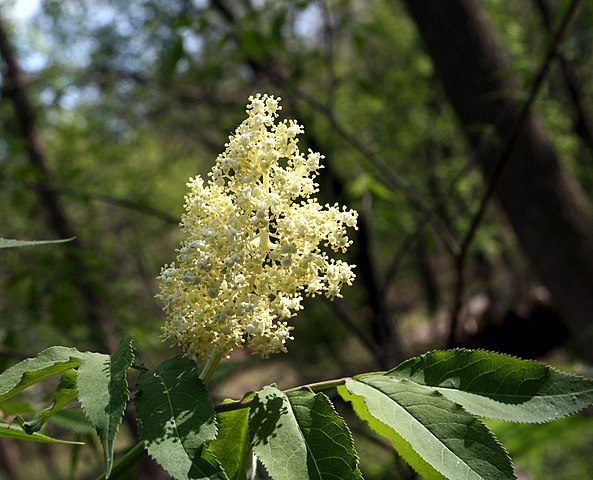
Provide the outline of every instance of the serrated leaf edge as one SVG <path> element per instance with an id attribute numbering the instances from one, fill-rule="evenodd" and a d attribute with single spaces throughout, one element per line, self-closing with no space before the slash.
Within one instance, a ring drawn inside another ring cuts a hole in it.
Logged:
<path id="1" fill-rule="evenodd" d="M 385 372 L 384 375 L 388 375 L 402 366 L 413 361 L 438 353 L 449 352 L 464 352 L 468 353 L 479 352 L 488 354 L 492 354 L 510 359 L 519 361 L 546 368 L 552 372 L 575 379 L 586 380 L 593 382 L 593 378 L 588 377 L 571 372 L 561 370 L 551 365 L 531 359 L 526 359 L 506 353 L 480 349 L 455 348 L 444 350 L 435 349 L 418 356 L 407 359 L 395 367 Z M 518 424 L 534 424 L 541 425 L 556 420 L 568 417 L 580 412 L 588 407 L 584 404 L 582 407 L 554 417 L 555 418 L 529 421 L 513 420 L 500 416 L 485 416 L 484 418 Z M 436 387 L 416 382 L 410 378 L 405 378 L 420 387 L 428 389 L 435 389 L 441 392 L 461 392 L 468 395 L 474 395 L 477 397 L 487 398 L 488 400 L 503 406 L 510 405 L 487 395 L 448 387 Z M 554 395 L 555 399 L 564 397 L 569 398 L 581 394 L 570 393 Z M 353 377 L 357 379 L 376 374 L 363 374 Z M 585 391 L 593 393 L 593 386 Z M 457 402 L 444 394 L 450 400 L 455 403 Z"/>
<path id="2" fill-rule="evenodd" d="M 170 392 L 162 378 L 159 369 L 162 364 L 153 371 L 146 371 L 142 373 L 146 375 L 151 375 L 158 378 L 159 382 L 164 386 L 167 393 L 167 397 L 171 397 Z M 145 450 L 147 454 L 151 459 L 165 470 L 164 466 L 160 462 L 150 451 L 149 446 L 149 441 L 145 439 L 139 440 L 144 443 Z M 215 430 L 215 439 L 218 434 L 218 423 L 215 412 L 213 418 L 213 423 Z M 187 458 L 190 459 L 191 465 L 195 466 L 194 459 L 190 456 L 182 442 L 180 444 L 186 454 Z M 214 413 L 214 405 L 211 396 L 208 394 L 208 401 Z M 135 395 L 138 395 L 142 391 L 140 387 Z M 219 464 L 221 464 L 216 457 L 210 452 Z M 175 430 L 177 434 L 177 425 L 175 421 Z M 178 433 L 177 438 L 182 438 Z M 201 447 L 205 446 L 206 442 L 204 442 Z"/>
<path id="3" fill-rule="evenodd" d="M 497 446 L 500 447 L 510 465 L 514 469 L 512 458 L 506 449 L 490 429 L 485 424 L 481 419 L 467 411 L 464 407 L 456 402 L 450 400 L 435 388 L 434 387 L 432 393 L 444 397 L 462 411 L 473 418 L 478 423 L 483 426 Z M 433 465 L 429 462 L 414 448 L 414 444 L 400 433 L 396 432 L 402 438 L 409 443 L 412 449 L 436 470 L 444 476 L 448 478 L 446 474 L 441 471 L 436 465 Z M 429 431 L 427 432 L 456 457 L 460 458 Z M 388 428 L 394 429 L 379 419 L 373 416 L 374 419 Z M 363 395 L 362 399 L 367 407 L 367 411 L 372 415 L 365 397 Z M 373 388 L 383 395 L 389 397 L 373 386 L 366 384 Z M 470 466 L 463 462 L 469 469 L 475 472 Z M 351 395 L 361 396 L 349 391 Z M 515 479 L 517 478 L 515 473 L 513 473 Z M 409 415 L 413 416 L 412 414 L 408 412 Z M 346 383 L 346 389 L 348 384 Z M 415 382 L 410 382 L 416 384 Z M 450 479 L 454 480 L 458 479 Z"/>

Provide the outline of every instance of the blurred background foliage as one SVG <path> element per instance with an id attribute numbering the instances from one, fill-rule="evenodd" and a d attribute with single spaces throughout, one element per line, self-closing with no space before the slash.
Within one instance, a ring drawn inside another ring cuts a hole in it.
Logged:
<path id="1" fill-rule="evenodd" d="M 275 381 L 282 387 L 393 366 L 406 357 L 446 345 L 459 276 L 466 278 L 454 345 L 485 346 L 523 355 L 580 368 L 580 355 L 557 321 L 554 302 L 527 261 L 504 214 L 493 200 L 473 238 L 465 264 L 459 268 L 443 233 L 461 243 L 487 189 L 429 56 L 404 3 L 379 0 L 209 0 L 4 0 L 0 6 L 0 24 L 21 72 L 43 167 L 30 161 L 31 130 L 23 130 L 7 55 L 0 59 L 0 173 L 1 237 L 25 239 L 61 238 L 66 231 L 78 237 L 75 243 L 0 252 L 0 363 L 3 368 L 54 343 L 105 352 L 122 336 L 132 334 L 149 367 L 175 353 L 159 341 L 163 315 L 155 299 L 155 278 L 163 264 L 172 260 L 181 237 L 178 227 L 188 177 L 207 173 L 230 133 L 242 121 L 248 96 L 260 92 L 283 97 L 283 118 L 295 118 L 306 128 L 300 145 L 324 153 L 326 166 L 320 178 L 322 200 L 341 202 L 359 210 L 362 219 L 349 260 L 358 265 L 358 280 L 339 302 L 312 299 L 294 321 L 295 331 L 287 353 L 262 363 L 242 351 L 220 370 L 213 392 L 222 399 Z M 579 87 L 576 103 L 558 59 L 554 62 L 533 108 L 543 118 L 558 158 L 591 200 L 593 175 L 591 147 L 576 118 L 575 104 L 585 119 L 593 113 L 593 9 L 590 2 L 582 2 L 559 50 Z M 514 457 L 521 479 L 591 479 L 593 440 L 589 413 L 545 427 L 493 426 Z M 523 100 L 551 40 L 551 29 L 565 2 L 485 0 L 479 4 L 511 60 L 511 68 L 499 75 L 515 76 L 521 86 L 517 100 Z M 19 478 L 85 478 L 101 468 L 92 448 L 32 447 L 0 441 L 0 479 Z M 350 420 L 366 479 L 414 478 L 387 446 Z M 61 230 L 47 203 L 50 197 L 67 227 Z M 504 330 L 510 321 L 521 324 L 519 329 Z M 137 475 L 159 476 L 148 467 Z"/>

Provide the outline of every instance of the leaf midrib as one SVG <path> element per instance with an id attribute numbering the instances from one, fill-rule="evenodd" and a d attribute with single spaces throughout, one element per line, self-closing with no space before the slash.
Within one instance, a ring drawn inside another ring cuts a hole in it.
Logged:
<path id="1" fill-rule="evenodd" d="M 467 469 L 475 473 L 478 477 L 483 478 L 482 476 L 464 460 L 456 454 L 427 428 L 426 428 L 424 424 L 417 419 L 412 413 L 407 410 L 404 406 L 376 387 L 365 382 L 361 382 L 379 392 L 383 398 L 385 397 L 394 403 L 418 424 L 434 439 L 444 448 L 441 451 L 441 461 L 443 457 L 444 450 L 448 451 L 452 455 L 457 459 L 459 459 Z M 443 475 L 446 475 L 434 465 L 431 465 Z M 363 397 L 363 399 L 368 409 L 367 399 Z M 411 441 L 402 436 L 406 441 L 410 442 Z M 389 424 L 385 426 L 389 428 Z M 467 473 L 465 478 L 468 478 Z"/>
<path id="2" fill-rule="evenodd" d="M 187 458 L 190 459 L 191 464 L 199 469 L 198 465 L 194 461 L 194 459 L 190 455 L 188 451 L 178 430 L 177 418 L 174 413 L 175 410 L 171 401 L 171 397 L 170 391 L 162 376 L 159 371 L 155 373 L 158 377 L 164 388 L 164 392 L 168 403 L 171 415 L 171 419 L 173 420 L 174 429 L 178 440 L 183 449 L 186 454 Z"/>

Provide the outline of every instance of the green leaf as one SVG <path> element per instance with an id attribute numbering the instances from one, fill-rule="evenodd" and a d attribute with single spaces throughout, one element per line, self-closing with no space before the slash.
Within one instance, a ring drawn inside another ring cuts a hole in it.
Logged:
<path id="1" fill-rule="evenodd" d="M 133 363 L 135 357 L 131 337 L 126 337 L 110 357 L 99 353 L 87 354 L 82 357 L 79 371 L 78 392 L 81 405 L 88 419 L 94 426 L 101 441 L 103 448 L 107 477 L 110 473 L 113 464 L 114 442 L 128 399 L 128 387 L 126 377 L 126 373 Z"/>
<path id="2" fill-rule="evenodd" d="M 216 457 L 220 462 L 225 472 L 231 480 L 246 480 L 246 470 L 250 465 L 252 458 L 252 454 L 249 442 L 248 422 L 249 416 L 249 408 L 245 408 L 237 410 L 219 413 L 217 416 L 218 434 L 215 440 L 210 443 L 208 448 Z M 224 403 L 233 403 L 230 400 Z M 253 396 L 252 393 L 246 397 Z"/>
<path id="3" fill-rule="evenodd" d="M 372 430 L 390 441 L 397 452 L 410 466 L 426 480 L 442 480 L 446 478 L 436 470 L 419 455 L 412 447 L 409 442 L 405 441 L 394 429 L 376 419 L 369 411 L 365 402 L 364 397 L 351 394 L 345 386 L 342 385 L 337 387 L 338 392 L 345 401 L 350 402 L 355 412 L 359 418 L 367 423 Z"/>
<path id="4" fill-rule="evenodd" d="M 17 425 L 7 423 L 3 421 L 0 421 L 0 438 L 8 438 L 43 443 L 57 443 L 75 445 L 84 445 L 84 443 L 57 439 L 38 433 L 29 434 L 27 433 Z"/>
<path id="5" fill-rule="evenodd" d="M 309 480 L 307 464 L 307 447 L 304 441 L 288 399 L 281 391 L 272 386 L 266 386 L 257 392 L 250 408 L 249 428 L 252 448 L 271 476 L 275 480 Z"/>
<path id="6" fill-rule="evenodd" d="M 273 386 L 268 386 L 258 391 L 250 407 L 249 430 L 254 451 L 274 480 L 301 480 L 334 478 L 339 479 L 362 479 L 358 466 L 358 459 L 354 449 L 350 433 L 342 418 L 337 414 L 328 398 L 322 393 L 315 394 L 309 390 L 300 390 L 285 394 Z"/>
<path id="7" fill-rule="evenodd" d="M 199 455 L 193 460 L 191 468 L 187 477 L 193 480 L 229 480 L 229 479 L 221 464 L 215 456 L 205 445 L 201 445 L 199 449 Z"/>
<path id="8" fill-rule="evenodd" d="M 368 413 L 402 437 L 423 459 L 444 476 L 452 480 L 507 480 L 516 478 L 508 455 L 489 430 L 476 418 L 435 390 L 430 391 L 406 379 L 401 380 L 385 375 L 367 375 L 347 380 L 345 385 L 349 393 L 364 399 Z"/>
<path id="9" fill-rule="evenodd" d="M 200 378 L 198 367 L 190 360 L 177 357 L 164 362 L 153 372 L 143 372 L 138 379 L 135 403 L 141 438 L 146 441 L 146 448 L 149 455 L 175 479 L 194 479 L 198 478 L 227 479 L 211 453 L 203 447 L 204 443 L 214 439 L 217 431 L 214 408 L 207 390 Z"/>
<path id="10" fill-rule="evenodd" d="M 54 399 L 51 405 L 45 408 L 31 421 L 27 422 L 22 425 L 24 430 L 30 434 L 39 431 L 48 418 L 60 411 L 71 402 L 77 398 L 77 390 L 76 386 L 77 378 L 77 372 L 73 368 L 63 373 L 59 383 L 54 394 Z"/>
<path id="11" fill-rule="evenodd" d="M 386 374 L 393 378 L 407 379 L 421 386 L 428 387 L 427 391 L 437 390 L 452 401 L 461 405 L 472 414 L 482 417 L 517 422 L 541 423 L 570 415 L 593 403 L 593 380 L 562 372 L 539 362 L 519 359 L 508 355 L 478 350 L 457 349 L 453 350 L 431 352 L 408 360 Z"/>
<path id="12" fill-rule="evenodd" d="M 84 355 L 76 349 L 58 346 L 54 346 L 43 351 L 35 357 L 26 359 L 14 365 L 0 374 L 0 403 L 30 386 L 56 374 L 62 373 L 70 369 L 78 367 L 80 363 L 80 357 Z"/>
<path id="13" fill-rule="evenodd" d="M 42 245 L 62 243 L 69 242 L 75 239 L 75 237 L 71 237 L 71 238 L 55 240 L 45 240 L 31 241 L 0 238 L 0 249 L 7 248 L 13 248 Z"/>
<path id="14" fill-rule="evenodd" d="M 302 389 L 286 394 L 289 400 L 307 446 L 309 472 L 319 472 L 321 478 L 362 479 L 362 475 L 358 467 L 358 457 L 354 448 L 352 436 L 344 420 L 337 413 L 328 397 L 322 393 L 314 393 L 308 389 Z"/>

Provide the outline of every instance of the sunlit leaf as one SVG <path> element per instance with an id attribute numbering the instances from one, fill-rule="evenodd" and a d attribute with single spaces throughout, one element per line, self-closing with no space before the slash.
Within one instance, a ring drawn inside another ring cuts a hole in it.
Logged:
<path id="1" fill-rule="evenodd" d="M 126 373 L 134 361 L 134 351 L 131 337 L 126 337 L 120 344 L 116 350 L 110 357 L 102 354 L 86 354 L 80 361 L 78 387 L 80 403 L 86 415 L 95 428 L 103 446 L 104 458 L 106 465 L 106 473 L 110 472 L 113 464 L 114 442 L 128 399 L 128 389 L 126 377 Z"/>
<path id="2" fill-rule="evenodd" d="M 368 375 L 346 380 L 345 386 L 350 394 L 364 399 L 365 405 L 362 417 L 370 415 L 394 431 L 413 448 L 418 455 L 445 477 L 452 480 L 508 480 L 516 478 L 508 455 L 489 430 L 475 417 L 467 412 L 459 405 L 451 401 L 434 389 L 431 393 L 425 388 L 407 380 L 400 380 L 384 375 Z"/>
<path id="3" fill-rule="evenodd" d="M 209 449 L 216 457 L 220 462 L 228 477 L 232 480 L 246 480 L 246 467 L 249 468 L 252 457 L 248 429 L 249 409 L 244 408 L 232 411 L 224 412 L 217 414 L 218 426 L 218 434 L 215 440 L 209 444 Z"/>
<path id="4" fill-rule="evenodd" d="M 392 428 L 378 420 L 369 412 L 364 397 L 351 394 L 345 386 L 338 386 L 338 392 L 345 401 L 350 402 L 355 412 L 360 419 L 366 422 L 373 431 L 390 441 L 397 452 L 408 464 L 426 480 L 442 480 L 446 478 L 436 470 L 419 455 L 412 447 L 409 442 L 405 440 Z"/>
<path id="5" fill-rule="evenodd" d="M 31 434 L 26 433 L 20 426 L 0 421 L 0 438 L 8 438 L 43 443 L 57 443 L 75 445 L 83 445 L 83 443 L 57 439 L 38 433 L 38 432 Z"/>
<path id="6" fill-rule="evenodd" d="M 541 423 L 572 414 L 593 403 L 593 380 L 562 372 L 539 362 L 519 359 L 508 355 L 478 350 L 457 349 L 453 350 L 431 352 L 408 360 L 386 374 L 396 379 L 407 379 L 421 386 L 427 387 L 427 391 L 437 390 L 452 401 L 462 405 L 467 411 L 481 417 L 517 422 Z"/>
<path id="7" fill-rule="evenodd" d="M 28 387 L 45 379 L 51 376 L 62 373 L 70 369 L 78 367 L 80 363 L 80 358 L 83 354 L 76 349 L 58 346 L 54 346 L 43 351 L 35 357 L 26 359 L 14 365 L 0 374 L 0 402 L 5 400 L 20 392 Z"/>
<path id="8" fill-rule="evenodd" d="M 286 395 L 275 387 L 269 386 L 258 391 L 250 407 L 249 429 L 253 450 L 274 480 L 323 479 L 327 478 L 352 479 L 362 479 L 361 473 L 358 469 L 358 458 L 354 449 L 350 433 L 342 418 L 337 414 L 328 398 L 320 393 L 316 394 L 306 389 L 295 391 Z"/>
<path id="9" fill-rule="evenodd" d="M 56 244 L 68 242 L 72 241 L 76 237 L 71 237 L 71 238 L 55 240 L 38 240 L 32 241 L 0 238 L 0 249 L 7 248 L 16 248 L 23 247 L 44 245 L 51 244 Z"/>

